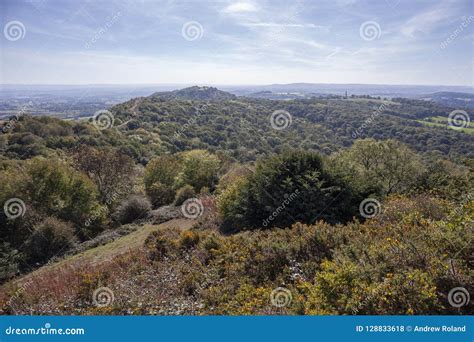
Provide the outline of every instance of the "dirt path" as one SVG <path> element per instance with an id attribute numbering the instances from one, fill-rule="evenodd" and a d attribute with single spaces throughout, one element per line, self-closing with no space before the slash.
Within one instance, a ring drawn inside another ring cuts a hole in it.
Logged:
<path id="1" fill-rule="evenodd" d="M 182 218 L 178 218 L 156 225 L 151 225 L 147 224 L 135 231 L 129 234 L 119 238 L 107 244 L 92 248 L 78 254 L 71 256 L 52 264 L 44 266 L 20 278 L 14 280 L 14 282 L 23 282 L 34 276 L 44 272 L 49 272 L 65 266 L 72 267 L 77 265 L 94 264 L 99 264 L 115 257 L 133 250 L 139 249 L 144 243 L 147 237 L 153 232 L 163 228 L 174 227 L 184 230 L 191 228 L 196 221 Z"/>
<path id="2" fill-rule="evenodd" d="M 138 98 L 136 99 L 135 99 L 134 103 L 130 108 L 132 115 L 133 118 L 128 120 L 117 126 L 117 128 L 120 128 L 124 126 L 130 122 L 134 118 L 138 116 L 139 114 L 137 110 L 138 107 L 142 101 L 142 98 Z"/>

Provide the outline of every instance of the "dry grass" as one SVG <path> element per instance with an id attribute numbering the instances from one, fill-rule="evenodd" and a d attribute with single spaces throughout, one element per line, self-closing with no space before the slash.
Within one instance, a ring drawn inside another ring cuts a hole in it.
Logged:
<path id="1" fill-rule="evenodd" d="M 181 218 L 168 221 L 158 225 L 145 225 L 141 228 L 127 235 L 117 239 L 110 243 L 90 249 L 81 253 L 71 256 L 52 264 L 40 268 L 14 281 L 21 284 L 28 281 L 31 277 L 40 275 L 44 273 L 49 274 L 60 269 L 69 268 L 77 268 L 83 265 L 96 265 L 111 260 L 115 257 L 138 249 L 143 246 L 144 241 L 151 233 L 160 229 L 175 227 L 184 230 L 191 228 L 195 224 L 194 220 Z"/>

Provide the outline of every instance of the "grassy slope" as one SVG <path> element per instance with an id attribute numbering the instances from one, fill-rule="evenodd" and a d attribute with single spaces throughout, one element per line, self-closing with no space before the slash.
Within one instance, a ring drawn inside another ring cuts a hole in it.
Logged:
<path id="1" fill-rule="evenodd" d="M 71 256 L 52 264 L 40 268 L 32 272 L 17 280 L 21 282 L 27 281 L 31 276 L 38 275 L 44 272 L 50 272 L 63 267 L 72 267 L 83 264 L 98 264 L 110 260 L 114 257 L 142 247 L 145 240 L 151 233 L 160 229 L 171 227 L 177 227 L 183 230 L 191 228 L 195 222 L 195 220 L 181 218 L 171 220 L 158 225 L 145 225 L 141 228 L 129 234 L 119 238 L 109 243 L 90 249 L 78 254 Z"/>
<path id="2" fill-rule="evenodd" d="M 437 116 L 429 118 L 434 121 L 420 120 L 415 120 L 427 126 L 431 126 L 444 128 L 448 127 L 448 122 L 446 117 Z M 465 133 L 472 134 L 474 134 L 474 126 L 470 123 L 469 127 L 459 129 L 455 129 L 455 130 L 461 131 Z M 449 129 L 453 129 L 455 128 L 451 128 Z"/>

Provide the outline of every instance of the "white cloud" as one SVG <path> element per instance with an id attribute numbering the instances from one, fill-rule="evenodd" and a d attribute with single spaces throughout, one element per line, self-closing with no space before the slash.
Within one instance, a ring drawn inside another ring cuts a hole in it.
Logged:
<path id="1" fill-rule="evenodd" d="M 234 13 L 251 12 L 255 12 L 257 11 L 257 7 L 253 3 L 249 2 L 236 2 L 226 7 L 224 10 L 225 13 Z"/>
<path id="2" fill-rule="evenodd" d="M 296 23 L 285 23 L 265 22 L 261 22 L 257 23 L 242 23 L 243 26 L 265 27 L 284 27 L 305 28 L 309 28 L 322 29 L 327 30 L 328 28 L 324 26 L 312 24 L 308 24 L 302 23 L 304 24 Z"/>
<path id="3" fill-rule="evenodd" d="M 401 33 L 408 37 L 413 38 L 422 34 L 426 34 L 430 32 L 437 26 L 443 23 L 446 19 L 452 18 L 452 11 L 445 6 L 441 6 L 436 8 L 420 13 L 412 17 L 402 25 L 401 29 Z"/>

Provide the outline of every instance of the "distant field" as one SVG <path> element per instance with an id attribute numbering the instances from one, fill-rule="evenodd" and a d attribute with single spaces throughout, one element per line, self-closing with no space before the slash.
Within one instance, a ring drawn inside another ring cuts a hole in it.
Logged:
<path id="1" fill-rule="evenodd" d="M 435 117 L 431 117 L 424 120 L 415 120 L 427 126 L 431 126 L 438 127 L 447 128 L 445 127 L 455 130 L 460 131 L 471 134 L 474 134 L 474 127 L 473 123 L 470 123 L 469 127 L 460 129 L 455 129 L 448 126 L 448 121 L 446 117 L 438 116 L 433 116 Z M 431 120 L 432 121 L 427 121 L 427 120 Z"/>

